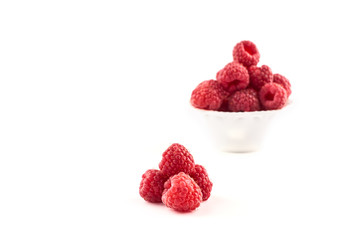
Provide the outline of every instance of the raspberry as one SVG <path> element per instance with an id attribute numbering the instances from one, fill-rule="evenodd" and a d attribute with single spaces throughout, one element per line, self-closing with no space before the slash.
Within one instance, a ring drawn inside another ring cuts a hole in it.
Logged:
<path id="1" fill-rule="evenodd" d="M 171 208 L 177 211 L 186 212 L 191 211 L 199 207 L 202 200 L 202 193 L 200 188 L 194 180 L 188 175 L 182 172 L 172 177 L 164 183 L 164 189 L 165 187 L 162 197 L 162 201 L 166 206 Z"/>
<path id="2" fill-rule="evenodd" d="M 152 169 L 150 169 L 145 172 L 142 176 L 142 178 L 139 189 L 139 192 L 142 198 L 149 202 L 162 202 L 161 198 L 164 188 L 164 184 L 167 179 L 167 177 L 162 174 L 160 170 Z"/>
<path id="3" fill-rule="evenodd" d="M 194 160 L 193 157 L 184 146 L 180 144 L 174 143 L 163 153 L 161 162 L 159 163 L 159 167 L 162 173 L 168 177 L 170 177 L 181 172 L 184 172 L 188 174 L 192 172 L 195 166 Z"/>
<path id="4" fill-rule="evenodd" d="M 194 180 L 200 188 L 202 193 L 202 200 L 205 201 L 210 197 L 210 195 L 212 188 L 213 184 L 210 180 L 207 173 L 206 169 L 203 166 L 196 164 L 194 170 L 190 175 Z"/>
<path id="5" fill-rule="evenodd" d="M 272 82 L 273 78 L 273 75 L 271 70 L 268 66 L 264 65 L 260 66 L 262 67 L 253 66 L 249 67 L 250 83 L 253 88 L 257 90 L 260 90 L 263 85 L 267 83 Z"/>
<path id="6" fill-rule="evenodd" d="M 191 103 L 194 107 L 202 109 L 213 110 L 218 110 L 228 95 L 228 94 L 217 81 L 213 80 L 208 80 L 199 84 L 193 91 L 191 97 Z"/>
<path id="7" fill-rule="evenodd" d="M 256 65 L 259 62 L 260 56 L 259 52 L 255 44 L 250 41 L 242 41 L 238 43 L 237 43 L 233 50 L 233 59 L 239 63 L 243 64 L 244 66 L 248 67 L 252 65 Z"/>
<path id="8" fill-rule="evenodd" d="M 222 69 L 217 73 L 216 79 L 221 85 L 224 89 L 231 93 L 236 91 L 239 90 L 244 89 L 248 86 L 249 82 L 249 75 L 247 69 L 242 65 L 236 62 L 232 62 L 230 63 L 229 63 Z"/>
<path id="9" fill-rule="evenodd" d="M 229 99 L 229 110 L 233 112 L 237 112 L 244 111 L 242 112 L 258 111 L 261 109 L 260 104 L 258 97 L 257 91 L 251 88 L 246 89 L 238 91 L 233 94 Z"/>
<path id="10" fill-rule="evenodd" d="M 287 93 L 285 89 L 280 85 L 276 83 L 267 83 L 260 89 L 259 94 L 259 98 L 261 103 L 266 110 L 270 110 L 281 109 L 285 104 L 287 100 Z"/>
<path id="11" fill-rule="evenodd" d="M 274 74 L 273 77 L 273 82 L 276 83 L 280 84 L 286 91 L 287 93 L 287 97 L 289 97 L 291 93 L 291 85 L 288 79 L 285 77 L 279 74 Z"/>

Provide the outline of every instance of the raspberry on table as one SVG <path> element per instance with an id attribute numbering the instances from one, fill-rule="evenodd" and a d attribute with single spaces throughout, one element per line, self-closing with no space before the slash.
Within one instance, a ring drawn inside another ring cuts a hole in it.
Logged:
<path id="1" fill-rule="evenodd" d="M 244 89 L 248 86 L 249 82 L 249 75 L 247 70 L 244 66 L 239 63 L 236 62 L 232 62 L 227 64 L 224 68 L 219 71 L 216 76 L 216 80 L 220 83 L 223 88 L 230 93 L 234 92 L 238 90 Z"/>
<path id="2" fill-rule="evenodd" d="M 201 82 L 193 91 L 191 96 L 191 100 L 190 100 L 192 105 L 197 108 L 209 110 L 218 110 L 221 106 L 224 100 L 227 98 L 228 94 L 218 82 L 214 80 L 208 80 Z"/>
<path id="3" fill-rule="evenodd" d="M 250 88 L 247 89 L 241 90 L 236 92 L 231 96 L 230 97 L 228 102 L 229 104 L 228 109 L 233 112 L 240 112 L 240 111 L 244 112 L 257 111 L 261 110 L 260 102 L 259 101 L 257 90 Z"/>
<path id="4" fill-rule="evenodd" d="M 291 94 L 291 85 L 288 79 L 282 75 L 278 74 L 274 74 L 273 77 L 273 82 L 276 83 L 280 84 L 286 91 L 287 92 L 287 96 L 288 98 Z"/>
<path id="5" fill-rule="evenodd" d="M 168 178 L 159 170 L 153 169 L 148 169 L 142 176 L 142 178 L 139 189 L 139 192 L 141 196 L 145 200 L 149 202 L 157 203 L 158 202 L 162 202 L 162 199 L 161 199 L 164 188 L 164 184 Z"/>
<path id="6" fill-rule="evenodd" d="M 176 143 L 174 143 L 163 153 L 161 162 L 159 163 L 159 167 L 162 173 L 168 177 L 170 177 L 181 172 L 183 172 L 187 174 L 191 173 L 194 169 L 195 165 L 193 157 L 189 152 L 183 145 Z"/>
<path id="7" fill-rule="evenodd" d="M 194 170 L 190 175 L 190 177 L 194 179 L 194 180 L 200 188 L 202 193 L 202 200 L 205 201 L 210 197 L 211 192 L 213 185 L 208 176 L 208 174 L 205 168 L 201 165 L 196 164 Z"/>
<path id="8" fill-rule="evenodd" d="M 164 191 L 162 197 L 162 202 L 168 207 L 173 209 L 177 211 L 186 212 L 191 211 L 199 207 L 202 200 L 202 193 L 200 188 L 194 180 L 188 175 L 181 171 L 179 174 L 173 176 L 168 180 L 164 183 Z"/>
<path id="9" fill-rule="evenodd" d="M 275 83 L 267 83 L 260 89 L 259 94 L 259 99 L 265 110 L 272 110 L 281 109 L 285 104 L 287 100 L 287 93 L 285 89 L 279 84 Z"/>
<path id="10" fill-rule="evenodd" d="M 256 46 L 253 42 L 245 40 L 240 42 L 236 44 L 233 50 L 233 57 L 234 61 L 235 61 L 242 64 L 247 67 L 251 66 L 252 65 L 257 65 L 257 62 L 258 64 L 260 58 L 260 54 Z"/>
<path id="11" fill-rule="evenodd" d="M 253 66 L 249 67 L 250 84 L 254 89 L 258 90 L 262 89 L 261 88 L 264 84 L 272 82 L 273 78 L 272 70 L 266 65 L 262 65 L 261 67 Z"/>

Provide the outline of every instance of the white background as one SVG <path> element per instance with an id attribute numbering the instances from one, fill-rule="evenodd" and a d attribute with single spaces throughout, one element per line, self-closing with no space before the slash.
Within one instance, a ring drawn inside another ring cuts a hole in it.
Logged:
<path id="1" fill-rule="evenodd" d="M 0 239 L 197 239 L 217 238 L 228 239 L 362 239 L 362 216 L 361 109 L 361 16 L 357 1 L 162 1 L 0 1 Z M 216 72 L 232 59 L 232 47 L 241 40 L 252 40 L 258 47 L 261 54 L 260 64 L 267 64 L 276 72 L 287 76 L 292 84 L 293 106 L 275 119 L 260 151 L 246 154 L 220 153 L 204 139 L 199 125 L 189 113 L 189 99 L 192 89 L 201 81 L 215 78 Z M 149 168 L 157 168 L 163 151 L 174 141 L 185 145 L 193 155 L 196 162 L 205 166 L 214 185 L 211 197 L 192 213 L 180 214 L 160 204 L 149 204 L 139 196 L 138 189 L 142 174 Z"/>

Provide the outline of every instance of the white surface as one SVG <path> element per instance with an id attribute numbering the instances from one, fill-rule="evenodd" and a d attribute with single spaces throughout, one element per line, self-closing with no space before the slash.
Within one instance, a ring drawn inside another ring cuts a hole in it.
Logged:
<path id="1" fill-rule="evenodd" d="M 361 239 L 362 213 L 361 184 L 362 180 L 361 127 L 361 88 L 360 57 L 362 52 L 360 30 L 361 14 L 356 1 L 305 1 L 298 3 L 291 1 L 237 1 L 201 2 L 115 1 L 0 1 L 0 239 L 159 239 L 166 235 L 180 239 L 213 238 L 230 239 Z M 218 152 L 203 140 L 199 127 L 188 114 L 187 106 L 192 89 L 201 81 L 214 78 L 217 71 L 230 61 L 233 46 L 244 38 L 254 41 L 261 53 L 261 64 L 268 64 L 275 73 L 281 73 L 291 80 L 293 92 L 293 109 L 274 121 L 261 151 L 249 154 L 230 154 Z M 192 214 L 179 214 L 161 205 L 147 204 L 138 194 L 138 186 L 143 172 L 158 165 L 163 151 L 173 142 L 184 144 L 194 156 L 196 162 L 205 166 L 214 184 L 211 198 Z"/>

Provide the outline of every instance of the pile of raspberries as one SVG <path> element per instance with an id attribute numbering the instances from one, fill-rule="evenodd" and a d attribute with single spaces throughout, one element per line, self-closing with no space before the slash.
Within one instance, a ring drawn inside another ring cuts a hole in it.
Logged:
<path id="1" fill-rule="evenodd" d="M 174 143 L 163 153 L 161 162 L 159 164 L 159 170 L 155 169 L 149 169 L 143 174 L 139 189 L 139 193 L 144 200 L 154 203 L 163 203 L 168 207 L 181 212 L 188 212 L 193 210 L 200 206 L 200 203 L 207 200 L 210 196 L 213 185 L 209 178 L 206 170 L 203 166 L 195 164 L 193 157 L 183 145 Z"/>
<path id="2" fill-rule="evenodd" d="M 287 100 L 291 93 L 291 86 L 289 80 L 285 77 L 279 74 L 273 74 L 271 69 L 267 65 L 257 66 L 260 58 L 259 52 L 255 44 L 250 41 L 242 41 L 237 43 L 233 50 L 233 62 L 228 63 L 224 68 L 217 72 L 216 76 L 216 80 L 208 80 L 200 83 L 193 91 L 191 97 L 191 104 L 196 108 L 208 110 L 235 112 L 245 112 L 265 110 L 272 110 L 281 109 L 286 104 Z"/>

